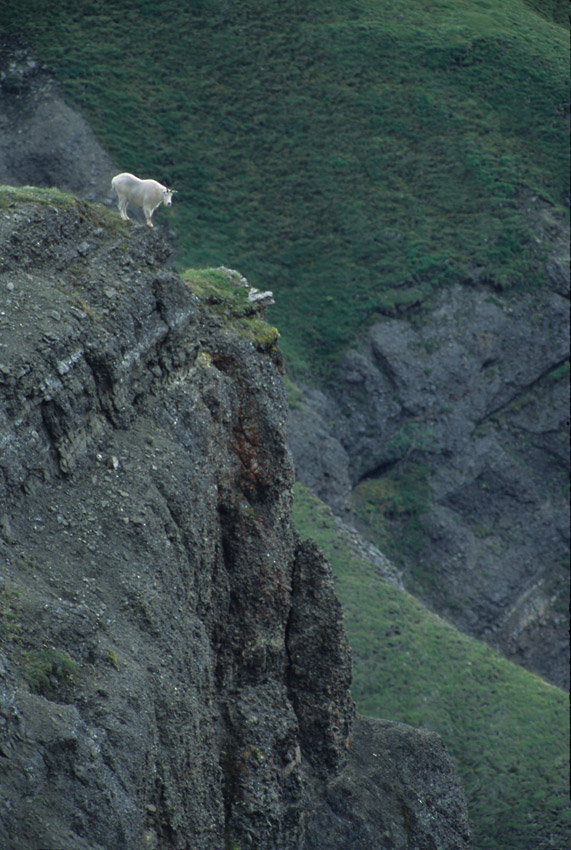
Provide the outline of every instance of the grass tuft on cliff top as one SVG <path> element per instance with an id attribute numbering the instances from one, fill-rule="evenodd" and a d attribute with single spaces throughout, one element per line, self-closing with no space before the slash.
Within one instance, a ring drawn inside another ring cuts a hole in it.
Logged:
<path id="1" fill-rule="evenodd" d="M 94 222 L 104 227 L 109 231 L 128 235 L 129 231 L 125 224 L 115 212 L 99 204 L 92 204 L 70 193 L 62 191 L 56 187 L 43 187 L 29 186 L 15 187 L 7 185 L 0 185 L 0 209 L 11 209 L 27 204 L 34 204 L 55 209 L 62 208 L 70 208 L 81 210 L 82 214 L 89 214 Z"/>
<path id="2" fill-rule="evenodd" d="M 353 695 L 361 714 L 404 722 L 440 733 L 455 761 L 466 792 L 470 817 L 474 828 L 474 850 L 515 850 L 565 847 L 571 828 L 571 812 L 568 797 L 569 696 L 524 669 L 508 661 L 485 644 L 468 637 L 425 608 L 413 597 L 383 580 L 372 565 L 353 552 L 336 528 L 331 510 L 302 485 L 295 484 L 294 522 L 302 537 L 311 537 L 320 545 L 332 565 L 337 593 L 344 609 L 345 625 L 353 650 L 354 666 Z"/>
<path id="3" fill-rule="evenodd" d="M 229 327 L 242 336 L 250 340 L 258 350 L 266 352 L 276 351 L 280 334 L 276 328 L 271 326 L 256 314 L 256 308 L 248 299 L 250 288 L 245 278 L 237 272 L 227 268 L 216 268 L 214 269 L 187 269 L 181 275 L 186 284 L 199 299 Z"/>
<path id="4" fill-rule="evenodd" d="M 568 202 L 568 39 L 565 16 L 556 0 L 417 0 L 412 4 L 403 0 L 247 0 L 232 4 L 214 0 L 183 4 L 170 0 L 119 0 L 112 4 L 73 0 L 38 6 L 36 0 L 3 0 L 0 22 L 11 36 L 18 34 L 55 72 L 68 98 L 81 109 L 121 169 L 158 179 L 179 189 L 173 212 L 182 267 L 227 266 L 240 269 L 256 287 L 273 289 L 277 301 L 271 318 L 283 333 L 281 343 L 294 372 L 326 371 L 334 359 L 377 314 L 419 310 L 436 288 L 477 278 L 500 290 L 543 285 L 544 246 L 536 241 L 537 209 Z"/>
<path id="5" fill-rule="evenodd" d="M 54 187 L 46 188 L 31 186 L 16 187 L 5 185 L 0 185 L 0 207 L 5 209 L 11 206 L 24 203 L 35 203 L 59 206 L 73 206 L 77 204 L 77 199 L 74 195 L 60 190 Z"/>

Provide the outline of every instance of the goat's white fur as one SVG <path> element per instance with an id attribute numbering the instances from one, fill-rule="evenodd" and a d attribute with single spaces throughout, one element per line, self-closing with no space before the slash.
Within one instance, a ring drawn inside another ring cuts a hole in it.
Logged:
<path id="1" fill-rule="evenodd" d="M 153 212 L 161 203 L 169 207 L 172 203 L 172 196 L 174 191 L 151 179 L 141 179 L 129 173 L 122 173 L 115 176 L 112 180 L 112 187 L 118 195 L 118 207 L 122 220 L 128 220 L 127 207 L 129 203 L 135 206 L 142 207 L 147 225 L 153 227 L 152 218 Z"/>

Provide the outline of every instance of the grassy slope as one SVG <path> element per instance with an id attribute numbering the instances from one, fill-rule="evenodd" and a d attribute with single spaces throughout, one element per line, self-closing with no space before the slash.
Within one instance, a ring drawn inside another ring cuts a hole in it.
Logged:
<path id="1" fill-rule="evenodd" d="M 174 212 L 183 265 L 237 267 L 256 285 L 274 290 L 278 300 L 271 319 L 279 326 L 289 363 L 298 369 L 324 368 L 373 315 L 423 301 L 436 288 L 482 269 L 496 287 L 541 284 L 541 259 L 523 203 L 533 194 L 558 205 L 567 189 L 567 38 L 552 0 L 415 0 L 413 4 L 399 0 L 243 0 L 235 5 L 214 0 L 182 4 L 176 0 L 118 0 L 114 4 L 64 0 L 40 10 L 37 0 L 3 0 L 0 20 L 9 30 L 22 32 L 37 53 L 50 62 L 69 95 L 82 109 L 122 168 L 170 182 L 180 190 Z"/>
<path id="2" fill-rule="evenodd" d="M 302 536 L 312 536 L 323 549 L 332 564 L 338 593 L 345 611 L 345 623 L 354 654 L 354 696 L 360 712 L 425 727 L 441 734 L 455 759 L 464 784 L 474 828 L 474 850 L 535 850 L 552 847 L 563 850 L 571 827 L 571 813 L 568 801 L 568 752 L 569 728 L 567 695 L 527 671 L 509 662 L 486 645 L 467 637 L 430 612 L 407 593 L 384 582 L 373 568 L 348 548 L 343 538 L 335 530 L 331 511 L 302 486 L 296 484 L 295 521 Z"/>

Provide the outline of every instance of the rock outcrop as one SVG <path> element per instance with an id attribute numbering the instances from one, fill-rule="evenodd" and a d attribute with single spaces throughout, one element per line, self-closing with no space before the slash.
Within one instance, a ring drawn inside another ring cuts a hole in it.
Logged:
<path id="1" fill-rule="evenodd" d="M 386 721 L 359 718 L 356 723 L 351 759 L 345 771 L 329 785 L 309 823 L 305 850 L 378 850 L 383 847 L 395 850 L 434 850 L 468 850 L 470 837 L 470 827 L 454 780 L 455 770 L 440 738 L 433 733 Z"/>
<path id="2" fill-rule="evenodd" d="M 402 847 L 405 834 L 418 846 L 464 847 L 469 833 L 462 791 L 436 740 L 395 725 L 358 724 L 354 744 L 350 653 L 327 562 L 313 543 L 300 541 L 291 521 L 293 468 L 286 440 L 287 406 L 275 334 L 260 322 L 260 305 L 225 271 L 228 301 L 197 294 L 169 266 L 170 249 L 159 231 L 120 222 L 117 214 L 72 198 L 10 191 L 0 197 L 0 606 L 2 617 L 0 671 L 0 846 L 18 850 L 52 846 L 62 850 L 222 850 L 290 850 L 343 847 L 346 834 L 374 835 L 379 816 L 384 828 L 375 847 Z M 389 773 L 376 775 L 365 751 L 370 745 Z M 374 846 L 355 838 L 355 849 Z"/>
<path id="3" fill-rule="evenodd" d="M 79 113 L 67 105 L 48 70 L 25 49 L 4 42 L 0 41 L 0 184 L 54 187 L 79 194 L 88 199 L 102 201 L 111 197 L 110 181 L 116 171 L 111 159 L 99 144 L 90 127 Z"/>

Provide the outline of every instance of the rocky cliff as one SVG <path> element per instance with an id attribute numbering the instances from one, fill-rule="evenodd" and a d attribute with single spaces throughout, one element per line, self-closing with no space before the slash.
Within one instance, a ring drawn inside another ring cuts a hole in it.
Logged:
<path id="1" fill-rule="evenodd" d="M 228 270 L 179 277 L 169 266 L 170 248 L 157 229 L 121 224 L 117 214 L 58 192 L 4 189 L 0 211 L 0 602 L 2 618 L 0 669 L 0 845 L 15 850 L 100 850 L 261 848 L 346 848 L 349 835 L 354 848 L 465 847 L 469 832 L 462 790 L 438 737 L 392 724 L 354 721 L 349 649 L 327 562 L 313 543 L 300 541 L 290 519 L 293 468 L 286 442 L 287 409 L 275 332 L 265 324 L 244 280 Z"/>

